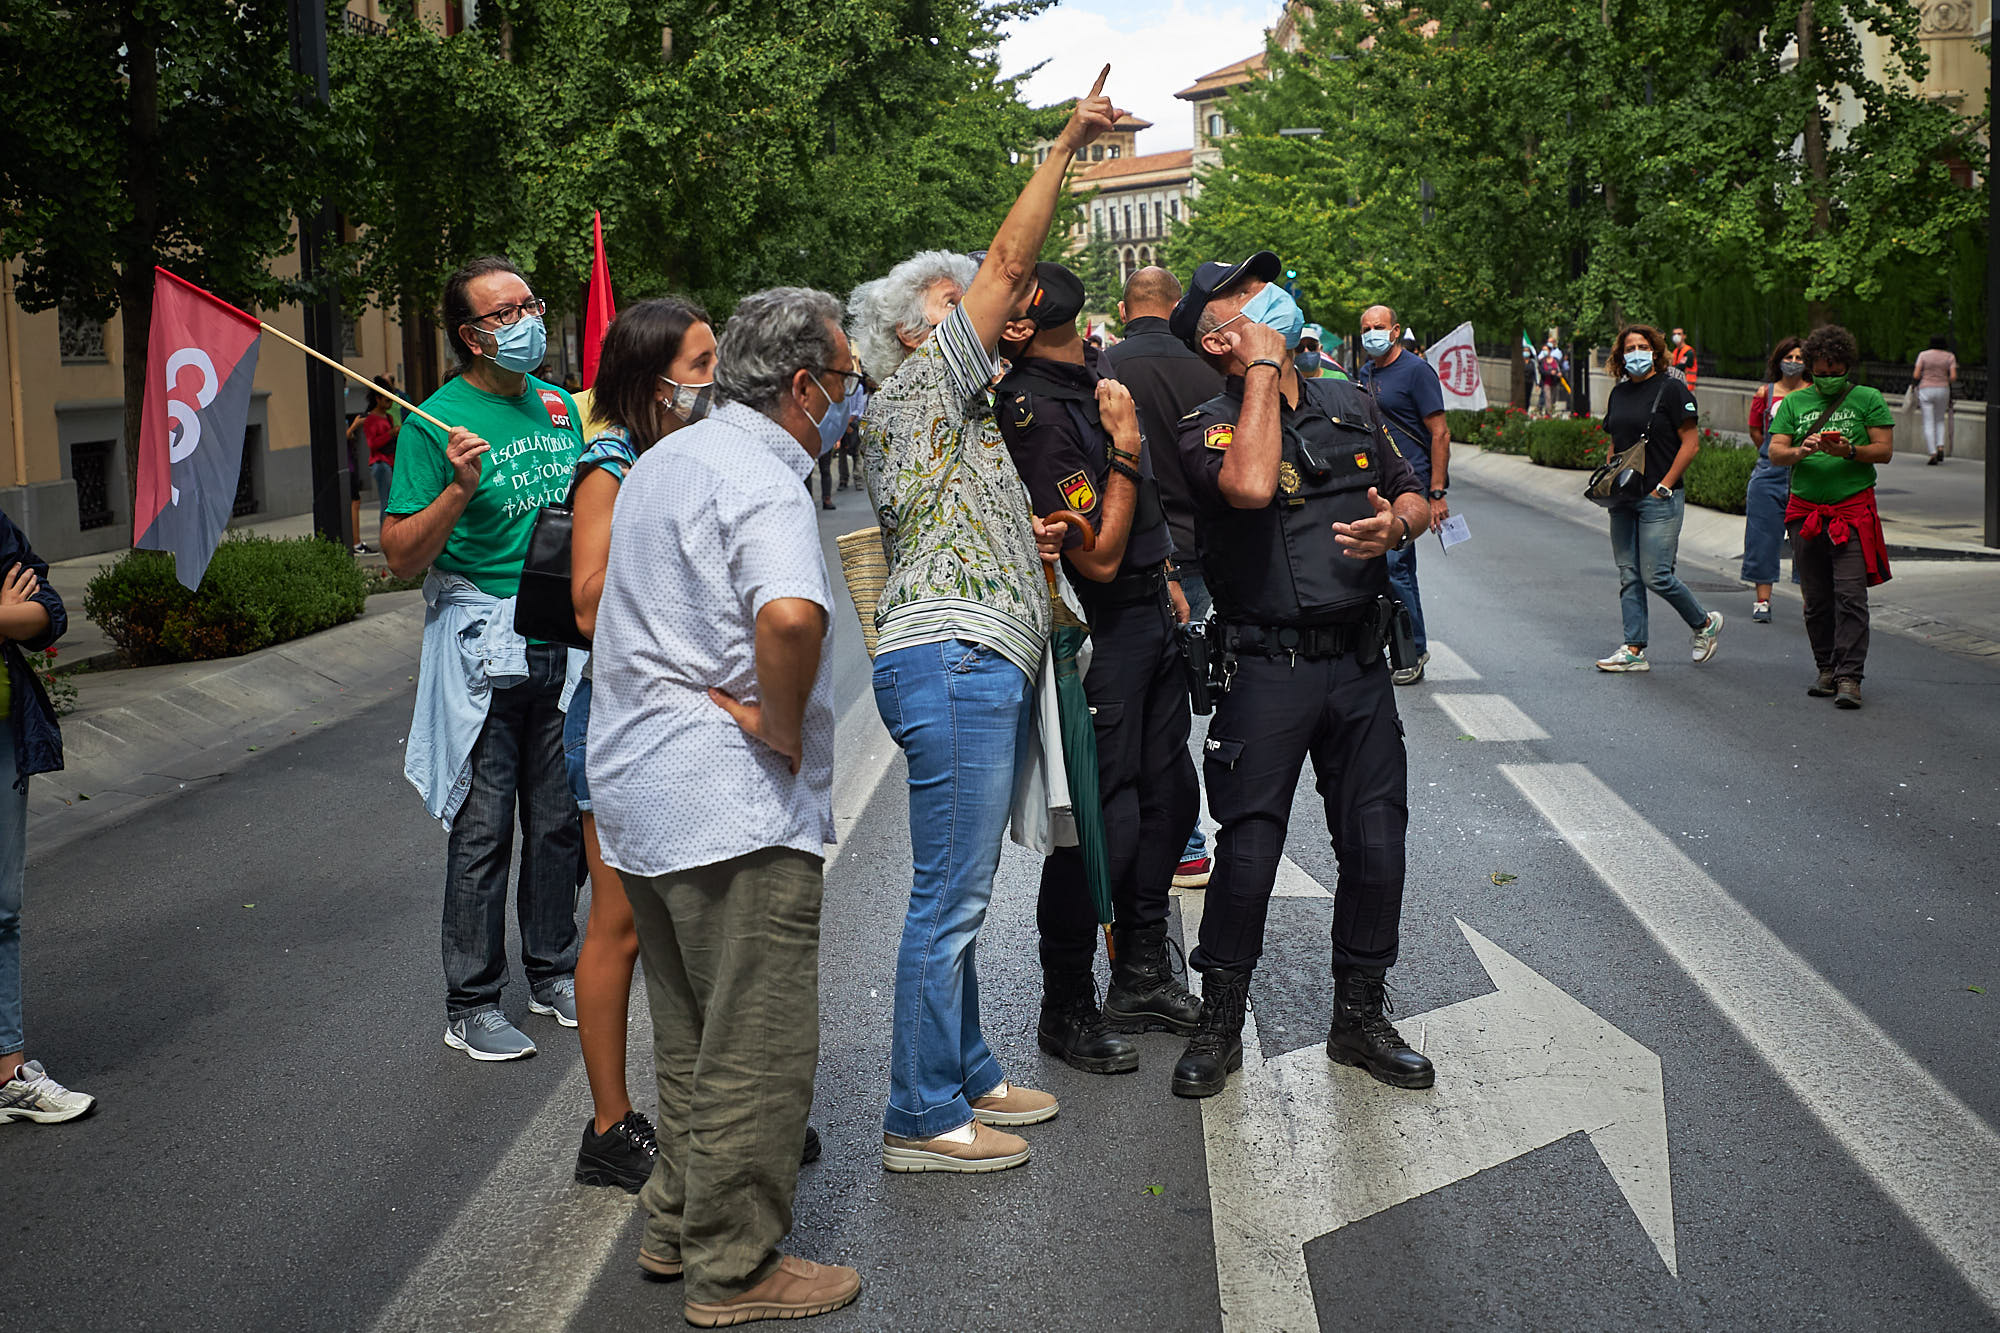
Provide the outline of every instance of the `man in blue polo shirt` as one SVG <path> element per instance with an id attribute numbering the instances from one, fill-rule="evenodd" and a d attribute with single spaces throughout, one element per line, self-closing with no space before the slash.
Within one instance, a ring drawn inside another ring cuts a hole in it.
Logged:
<path id="1" fill-rule="evenodd" d="M 1360 341 L 1363 358 L 1358 368 L 1360 385 L 1376 399 L 1393 444 L 1416 473 L 1431 503 L 1433 528 L 1450 514 L 1446 498 L 1450 443 L 1440 382 L 1434 369 L 1418 355 L 1400 344 L 1405 332 L 1390 306 L 1370 306 L 1360 318 Z M 1412 685 L 1422 680 L 1428 660 L 1427 638 L 1417 579 L 1417 543 L 1387 553 L 1389 581 L 1397 598 L 1409 609 L 1419 655 L 1414 666 L 1393 673 L 1396 685 Z"/>

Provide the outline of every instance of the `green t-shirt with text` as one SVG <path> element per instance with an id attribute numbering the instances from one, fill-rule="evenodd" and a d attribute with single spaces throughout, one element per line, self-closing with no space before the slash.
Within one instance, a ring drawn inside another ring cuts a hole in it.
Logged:
<path id="1" fill-rule="evenodd" d="M 1792 469 L 1791 493 L 1805 501 L 1817 504 L 1835 504 L 1876 485 L 1876 467 L 1823 452 L 1817 452 L 1800 460 Z M 1867 446 L 1869 427 L 1892 427 L 1894 417 L 1879 390 L 1857 384 L 1819 430 L 1836 431 L 1855 447 Z M 1832 400 L 1810 384 L 1783 396 L 1770 425 L 1769 434 L 1790 436 L 1795 447 Z"/>
<path id="2" fill-rule="evenodd" d="M 564 499 L 582 442 L 579 413 L 566 392 L 529 375 L 523 394 L 509 399 L 477 388 L 461 376 L 452 379 L 421 405 L 432 415 L 481 437 L 492 447 L 483 458 L 482 480 L 434 564 L 439 570 L 463 575 L 486 593 L 502 598 L 515 595 L 536 512 L 544 505 Z M 419 512 L 433 502 L 453 480 L 446 456 L 444 431 L 411 414 L 399 432 L 395 469 L 386 513 L 401 515 Z"/>

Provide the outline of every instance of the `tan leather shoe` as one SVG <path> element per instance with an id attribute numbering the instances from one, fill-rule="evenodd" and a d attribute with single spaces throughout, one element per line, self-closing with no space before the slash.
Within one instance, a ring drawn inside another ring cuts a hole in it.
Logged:
<path id="1" fill-rule="evenodd" d="M 688 1324 L 706 1328 L 731 1326 L 764 1320 L 803 1318 L 832 1312 L 855 1301 L 861 1286 L 858 1272 L 853 1268 L 819 1264 L 781 1253 L 777 1268 L 762 1282 L 735 1297 L 719 1302 L 687 1302 L 683 1311 Z"/>
<path id="2" fill-rule="evenodd" d="M 977 1099 L 970 1104 L 975 1118 L 983 1124 L 1005 1126 L 1022 1126 L 1036 1124 L 1053 1118 L 1059 1111 L 1057 1099 L 1051 1094 L 1007 1083 L 1002 1092 Z"/>
<path id="3" fill-rule="evenodd" d="M 683 1262 L 677 1256 L 669 1258 L 650 1252 L 642 1246 L 638 1253 L 638 1264 L 645 1273 L 654 1278 L 669 1279 L 681 1277 L 683 1273 Z"/>
<path id="4" fill-rule="evenodd" d="M 1023 1165 L 1029 1158 L 1029 1145 L 1025 1140 L 974 1121 L 974 1137 L 970 1143 L 961 1143 L 949 1138 L 913 1139 L 884 1134 L 883 1162 L 885 1169 L 894 1172 L 927 1172 L 985 1173 Z"/>

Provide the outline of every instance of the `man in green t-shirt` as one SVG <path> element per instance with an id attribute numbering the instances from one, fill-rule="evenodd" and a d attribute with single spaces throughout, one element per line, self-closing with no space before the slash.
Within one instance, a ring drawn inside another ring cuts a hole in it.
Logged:
<path id="1" fill-rule="evenodd" d="M 447 997 L 446 1044 L 483 1061 L 533 1055 L 535 1044 L 502 1015 L 499 1002 L 506 979 L 505 912 L 516 807 L 523 829 L 518 905 L 531 1011 L 576 1027 L 573 975 L 579 946 L 574 903 L 582 834 L 563 759 L 561 701 L 567 675 L 567 650 L 558 644 L 525 643 L 525 677 L 508 651 L 512 606 L 536 514 L 543 505 L 563 499 L 582 442 L 577 407 L 565 392 L 528 375 L 545 354 L 544 305 L 510 261 L 488 257 L 460 269 L 447 282 L 441 306 L 462 371 L 422 404 L 449 432 L 412 414 L 402 426 L 380 543 L 393 573 L 410 578 L 428 567 L 449 578 L 427 585 L 426 645 L 405 769 L 449 831 L 443 942 Z M 508 669 L 481 690 L 467 684 L 498 666 Z"/>
<path id="2" fill-rule="evenodd" d="M 1861 707 L 1860 685 L 1869 641 L 1868 587 L 1889 577 L 1885 542 L 1874 498 L 1875 464 L 1891 460 L 1893 415 L 1878 390 L 1850 382 L 1850 372 L 1860 359 L 1853 335 L 1839 325 L 1816 328 L 1802 346 L 1813 382 L 1784 396 L 1770 424 L 1769 459 L 1774 465 L 1792 468 L 1791 498 L 1785 513 L 1804 604 L 1804 616 L 1819 675 L 1807 692 L 1815 697 L 1833 697 L 1839 708 Z"/>

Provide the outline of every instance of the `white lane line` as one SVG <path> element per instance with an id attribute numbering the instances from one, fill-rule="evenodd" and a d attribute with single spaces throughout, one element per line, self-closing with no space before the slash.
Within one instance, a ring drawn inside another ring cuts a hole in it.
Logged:
<path id="1" fill-rule="evenodd" d="M 1993 1239 L 1992 1220 L 2000 1198 L 2000 1135 L 1607 786 L 1581 765 L 1502 765 L 1501 771 L 1593 869 L 1888 1198 L 1917 1226 L 1990 1308 L 2000 1313 L 2000 1244 Z"/>
<path id="2" fill-rule="evenodd" d="M 1480 674 L 1455 651 L 1440 641 L 1433 639 L 1428 642 L 1427 650 L 1431 658 L 1426 665 L 1426 681 L 1473 681 L 1481 679 Z"/>
<path id="3" fill-rule="evenodd" d="M 1283 856 L 1280 861 L 1273 891 L 1274 897 L 1290 897 L 1330 899 L 1333 895 L 1314 878 L 1300 867 L 1288 856 Z"/>
<path id="4" fill-rule="evenodd" d="M 825 868 L 830 871 L 840 856 L 851 831 L 857 825 L 894 759 L 901 753 L 886 731 L 875 703 L 872 689 L 864 689 L 837 720 L 835 733 L 833 813 L 837 842 L 826 850 Z"/>
<path id="5" fill-rule="evenodd" d="M 576 1048 L 565 1032 L 545 1044 L 568 1052 L 564 1080 L 501 1156 L 491 1172 L 407 1278 L 373 1324 L 374 1333 L 432 1333 L 440 1329 L 478 1329 L 501 1333 L 535 1333 L 568 1327 L 635 1211 L 635 1201 L 620 1190 L 577 1186 L 572 1177 L 577 1141 L 590 1104 Z M 844 841 L 872 798 L 897 751 L 883 729 L 870 691 L 864 691 L 836 722 L 833 806 L 837 833 Z M 651 1021 L 640 982 L 634 986 L 628 1049 L 628 1079 L 637 1088 L 651 1085 Z M 826 853 L 829 869 L 840 852 L 836 846 Z"/>
<path id="6" fill-rule="evenodd" d="M 1431 696 L 1435 703 L 1465 733 L 1480 741 L 1503 742 L 1547 739 L 1549 734 L 1506 697 L 1498 694 L 1436 693 Z"/>

